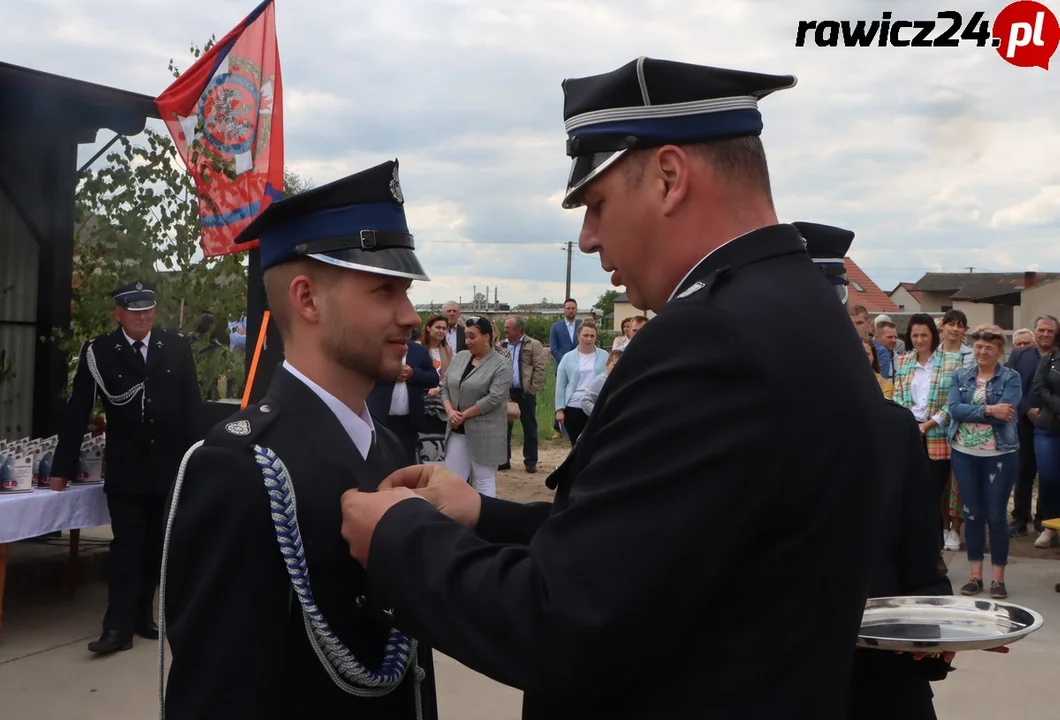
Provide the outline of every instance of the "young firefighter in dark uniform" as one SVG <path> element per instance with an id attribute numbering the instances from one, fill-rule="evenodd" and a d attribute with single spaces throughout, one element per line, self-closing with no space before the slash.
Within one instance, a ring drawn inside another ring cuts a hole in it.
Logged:
<path id="1" fill-rule="evenodd" d="M 191 445 L 201 398 L 191 346 L 183 336 L 154 326 L 156 301 L 153 285 L 137 280 L 113 292 L 118 329 L 95 338 L 82 347 L 55 455 L 50 483 L 53 489 L 63 490 L 76 472 L 82 438 L 97 396 L 101 399 L 106 421 L 106 479 L 104 484 L 113 535 L 110 546 L 108 604 L 101 637 L 88 645 L 91 652 L 105 654 L 132 648 L 134 633 L 151 640 L 159 637 L 152 604 L 158 583 L 164 525 L 163 506 L 184 453 Z"/>
<path id="2" fill-rule="evenodd" d="M 430 651 L 394 629 L 394 621 L 368 591 L 363 571 L 351 557 L 341 535 L 340 497 L 349 488 L 372 491 L 388 474 L 408 463 L 398 437 L 380 425 L 374 425 L 364 402 L 375 381 L 397 377 L 408 340 L 420 320 L 406 294 L 413 279 L 426 280 L 406 224 L 396 160 L 273 204 L 245 229 L 238 241 L 258 239 L 268 304 L 287 353 L 262 400 L 211 429 L 203 445 L 192 451 L 173 492 L 163 591 L 166 629 L 173 656 L 164 702 L 167 720 L 347 718 L 361 720 L 429 720 L 437 717 Z"/>
<path id="3" fill-rule="evenodd" d="M 869 597 L 952 595 L 952 586 L 947 576 L 939 571 L 937 561 L 941 546 L 929 467 L 916 421 L 909 410 L 884 398 L 886 413 L 877 446 L 888 450 L 865 459 L 865 466 L 876 464 L 886 468 L 883 478 L 884 495 L 881 502 L 867 510 L 876 516 L 879 530 L 873 540 L 873 550 L 867 557 L 871 567 Z M 950 669 L 949 661 L 941 657 L 916 658 L 912 655 L 869 649 L 856 649 L 854 658 L 848 719 L 853 720 L 935 720 L 931 682 L 944 679 Z M 794 222 L 795 226 L 806 241 L 808 252 L 838 291 L 844 308 L 847 300 L 847 281 L 843 261 L 855 234 L 845 229 L 812 223 Z"/>
<path id="4" fill-rule="evenodd" d="M 442 652 L 524 693 L 523 717 L 532 720 L 804 717 L 825 720 L 845 718 L 852 657 L 868 587 L 868 570 L 859 544 L 842 541 L 859 527 L 878 494 L 872 466 L 883 402 L 848 317 L 812 262 L 796 229 L 776 220 L 761 142 L 760 97 L 795 84 L 795 79 L 641 58 L 607 75 L 565 81 L 565 116 L 574 162 L 565 207 L 586 206 L 579 247 L 597 253 L 636 306 L 658 313 L 638 334 L 604 385 L 588 424 L 565 462 L 548 480 L 556 501 L 526 505 L 480 496 L 442 467 L 411 467 L 388 480 L 403 492 L 346 493 L 343 532 L 355 557 L 366 564 L 373 596 L 394 605 L 396 616 Z M 777 354 L 788 347 L 814 347 L 813 353 Z M 410 486 L 432 502 L 405 497 Z M 781 529 L 762 542 L 762 528 Z"/>

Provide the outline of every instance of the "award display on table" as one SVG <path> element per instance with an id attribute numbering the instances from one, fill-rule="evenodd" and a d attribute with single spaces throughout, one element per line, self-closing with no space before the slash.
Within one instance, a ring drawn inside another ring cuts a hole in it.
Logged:
<path id="1" fill-rule="evenodd" d="M 79 485 L 87 485 L 103 483 L 104 478 L 104 463 L 103 459 L 105 447 L 105 436 L 101 435 L 83 442 L 79 456 L 76 475 L 72 480 L 72 484 Z"/>
<path id="2" fill-rule="evenodd" d="M 0 440 L 0 494 L 31 492 L 35 489 L 49 489 L 51 472 L 58 436 L 54 435 L 47 438 L 24 438 L 16 440 Z M 104 452 L 105 448 L 105 435 L 94 437 L 89 434 L 84 436 L 80 450 L 77 475 L 72 480 L 73 484 L 81 485 L 102 483 L 105 478 Z"/>
<path id="3" fill-rule="evenodd" d="M 33 476 L 33 463 L 36 450 L 40 441 L 26 438 L 12 441 L 3 441 L 0 445 L 0 493 L 21 493 L 30 492 L 34 489 Z"/>

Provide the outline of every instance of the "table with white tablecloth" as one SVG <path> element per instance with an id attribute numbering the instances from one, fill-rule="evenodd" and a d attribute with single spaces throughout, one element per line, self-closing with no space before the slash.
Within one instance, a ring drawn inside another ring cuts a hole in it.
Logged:
<path id="1" fill-rule="evenodd" d="M 66 530 L 70 531 L 70 563 L 73 570 L 77 559 L 80 529 L 109 525 L 110 519 L 102 483 L 84 486 L 72 485 L 65 490 L 58 492 L 47 489 L 38 489 L 24 493 L 0 493 L 0 630 L 3 622 L 3 596 L 6 577 L 7 545 L 17 541 L 41 536 L 52 532 Z"/>

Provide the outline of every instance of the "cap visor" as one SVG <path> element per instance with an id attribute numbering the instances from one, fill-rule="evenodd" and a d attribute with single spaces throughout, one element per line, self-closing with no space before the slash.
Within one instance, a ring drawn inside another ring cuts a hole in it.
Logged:
<path id="1" fill-rule="evenodd" d="M 367 273 L 423 281 L 430 281 L 414 251 L 404 248 L 370 251 L 352 248 L 320 254 L 312 254 L 308 257 L 336 266 Z"/>
<path id="2" fill-rule="evenodd" d="M 156 304 L 154 300 L 136 300 L 125 303 L 120 306 L 130 311 L 146 311 L 155 308 Z"/>
<path id="3" fill-rule="evenodd" d="M 626 150 L 622 150 L 598 153 L 574 158 L 567 186 L 567 191 L 562 203 L 563 209 L 572 209 L 582 206 L 581 192 L 588 183 L 604 171 L 625 154 Z"/>

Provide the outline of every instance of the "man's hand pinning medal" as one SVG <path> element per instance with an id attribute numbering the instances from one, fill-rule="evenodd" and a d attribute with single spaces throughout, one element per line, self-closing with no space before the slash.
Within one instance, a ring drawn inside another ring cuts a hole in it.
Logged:
<path id="1" fill-rule="evenodd" d="M 361 565 L 367 568 L 368 555 L 375 528 L 386 512 L 397 503 L 414 498 L 426 500 L 441 513 L 457 522 L 475 527 L 481 507 L 481 496 L 464 480 L 443 466 L 435 465 L 415 465 L 396 471 L 383 481 L 376 492 L 347 491 L 342 498 L 342 535 L 349 545 L 351 554 Z"/>

